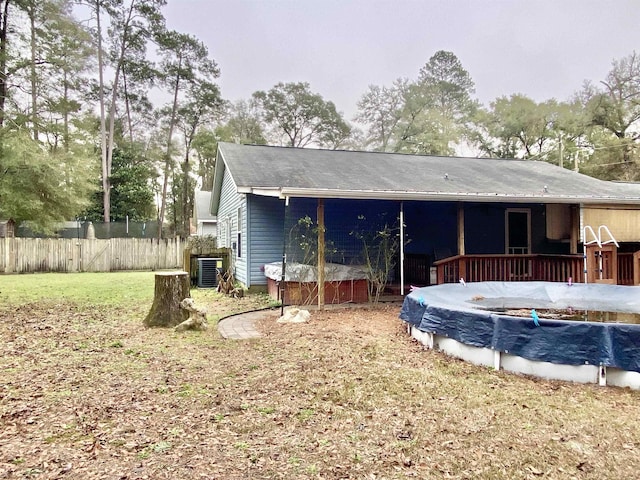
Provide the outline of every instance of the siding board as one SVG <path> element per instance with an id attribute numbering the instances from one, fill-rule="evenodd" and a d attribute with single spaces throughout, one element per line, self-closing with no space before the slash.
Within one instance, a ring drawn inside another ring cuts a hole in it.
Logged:
<path id="1" fill-rule="evenodd" d="M 221 190 L 219 206 L 217 214 L 218 225 L 221 230 L 222 235 L 219 236 L 219 246 L 229 248 L 233 250 L 230 260 L 236 280 L 250 287 L 251 283 L 247 275 L 246 261 L 248 252 L 247 245 L 246 214 L 246 195 L 237 193 L 237 189 L 227 169 L 225 169 Z M 232 248 L 233 244 L 236 240 L 238 230 L 237 219 L 238 208 L 242 208 L 242 235 L 241 242 L 245 251 L 240 259 L 237 256 L 237 250 Z"/>
<path id="2" fill-rule="evenodd" d="M 277 198 L 251 195 L 248 199 L 248 209 L 251 228 L 249 236 L 250 268 L 251 285 L 267 285 L 267 281 L 262 267 L 267 263 L 277 262 L 282 260 L 284 222 L 284 201 Z"/>
<path id="3" fill-rule="evenodd" d="M 623 206 L 616 206 L 614 205 L 605 207 L 589 205 L 583 209 L 583 223 L 592 227 L 596 233 L 600 225 L 606 225 L 614 237 L 619 242 L 640 242 L 640 210 L 626 208 Z"/>

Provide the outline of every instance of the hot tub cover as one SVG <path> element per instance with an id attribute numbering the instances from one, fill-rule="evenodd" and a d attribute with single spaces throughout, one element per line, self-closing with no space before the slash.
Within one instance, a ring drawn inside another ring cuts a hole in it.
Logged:
<path id="1" fill-rule="evenodd" d="M 368 279 L 368 275 L 365 267 L 361 265 L 346 265 L 331 263 L 325 264 L 325 281 L 338 281 Z M 291 262 L 286 264 L 285 273 L 285 281 L 306 282 L 313 282 L 317 281 L 317 266 Z M 282 262 L 275 262 L 264 265 L 264 272 L 266 277 L 275 280 L 280 281 L 282 276 Z"/>
<path id="2" fill-rule="evenodd" d="M 423 331 L 449 337 L 468 345 L 489 348 L 533 360 L 572 365 L 593 364 L 620 368 L 624 370 L 640 372 L 640 324 L 583 322 L 540 318 L 537 325 L 533 318 L 514 317 L 491 310 L 509 308 L 567 309 L 640 313 L 640 287 L 621 286 L 601 284 L 568 284 L 547 282 L 479 282 L 462 284 L 447 284 L 416 289 L 405 298 L 399 318 Z"/>

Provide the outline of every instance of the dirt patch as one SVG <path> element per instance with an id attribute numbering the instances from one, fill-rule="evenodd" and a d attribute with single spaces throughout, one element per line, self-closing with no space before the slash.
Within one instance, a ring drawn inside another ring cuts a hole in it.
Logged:
<path id="1" fill-rule="evenodd" d="M 198 289 L 191 292 L 193 298 L 197 305 L 205 307 L 207 311 L 209 320 L 214 322 L 221 318 L 232 314 L 263 309 L 274 302 L 266 294 L 254 295 L 249 295 L 239 298 L 234 298 L 230 296 L 219 293 L 212 289 L 208 290 Z"/>
<path id="2" fill-rule="evenodd" d="M 394 335 L 398 332 L 399 322 L 400 305 L 387 305 L 381 304 L 375 308 L 368 306 L 329 307 L 325 310 L 320 311 L 314 308 L 309 309 L 311 316 L 309 323 L 304 323 L 297 327 L 287 324 L 278 323 L 274 321 L 280 316 L 280 310 L 267 313 L 264 319 L 257 322 L 257 328 L 265 334 L 285 333 L 289 331 L 300 331 L 312 336 L 316 334 L 324 334 L 328 332 L 343 335 L 356 335 L 366 337 L 376 337 Z"/>
<path id="3" fill-rule="evenodd" d="M 205 333 L 176 333 L 168 329 L 143 329 L 142 320 L 148 307 L 110 308 L 64 303 L 36 303 L 18 307 L 0 307 L 0 478 L 147 479 L 205 478 L 210 479 L 301 479 L 510 478 L 599 479 L 634 478 L 640 466 L 639 392 L 538 380 L 476 367 L 424 349 L 407 335 L 398 317 L 399 306 L 314 312 L 308 324 L 277 324 L 273 312 L 257 323 L 264 337 L 248 341 L 221 340 L 214 327 Z"/>

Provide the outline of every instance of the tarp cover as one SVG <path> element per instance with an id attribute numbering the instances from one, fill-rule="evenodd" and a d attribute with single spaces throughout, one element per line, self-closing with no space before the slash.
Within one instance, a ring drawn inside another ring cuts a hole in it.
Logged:
<path id="1" fill-rule="evenodd" d="M 571 365 L 594 364 L 640 372 L 640 325 L 635 324 L 539 319 L 537 325 L 533 318 L 516 317 L 499 313 L 491 310 L 520 308 L 533 309 L 566 309 L 615 312 L 640 313 L 640 287 L 599 284 L 569 284 L 546 282 L 480 282 L 461 284 L 446 284 L 416 289 L 405 298 L 399 318 L 422 330 L 451 338 L 468 345 L 490 348 L 532 360 Z"/>
<path id="2" fill-rule="evenodd" d="M 331 263 L 325 264 L 325 281 L 339 281 L 365 279 L 368 278 L 367 272 L 364 266 L 358 265 L 346 265 Z M 306 282 L 313 282 L 317 281 L 317 267 L 312 265 L 288 262 L 285 269 L 286 273 L 285 281 Z M 266 277 L 275 280 L 280 281 L 282 276 L 282 262 L 275 262 L 264 265 L 264 272 Z"/>

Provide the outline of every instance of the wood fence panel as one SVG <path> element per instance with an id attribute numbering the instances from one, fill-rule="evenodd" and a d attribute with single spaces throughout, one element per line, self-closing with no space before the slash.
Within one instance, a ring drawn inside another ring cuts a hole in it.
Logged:
<path id="1" fill-rule="evenodd" d="M 70 272 L 104 272 L 120 270 L 152 270 L 182 268 L 183 244 L 180 239 L 168 239 L 162 240 L 137 238 L 93 239 L 51 239 L 29 238 L 0 238 L 0 273 Z"/>
<path id="2" fill-rule="evenodd" d="M 110 249 L 109 249 L 111 240 L 89 240 L 81 239 L 80 241 L 82 253 L 82 271 L 87 272 L 91 272 L 110 271 L 110 263 L 109 259 Z"/>

